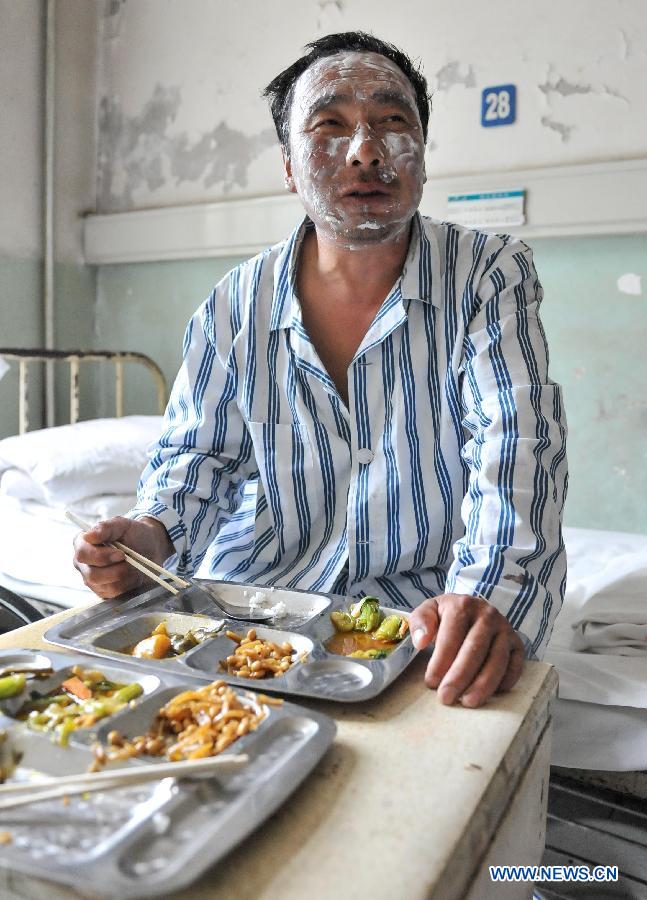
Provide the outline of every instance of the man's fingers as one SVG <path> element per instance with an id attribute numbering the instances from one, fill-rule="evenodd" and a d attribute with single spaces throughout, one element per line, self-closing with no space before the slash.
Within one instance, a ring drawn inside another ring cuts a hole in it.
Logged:
<path id="1" fill-rule="evenodd" d="M 122 516 L 118 516 L 110 519 L 103 520 L 99 522 L 89 530 L 83 534 L 86 541 L 95 545 L 108 542 L 121 541 L 132 523 L 132 520 Z"/>
<path id="2" fill-rule="evenodd" d="M 74 544 L 75 552 L 74 556 L 75 564 L 80 563 L 88 566 L 103 567 L 124 561 L 123 551 L 105 545 L 111 542 L 124 538 L 132 522 L 129 518 L 119 516 L 99 522 L 86 532 L 82 532 L 75 537 Z"/>
<path id="3" fill-rule="evenodd" d="M 511 636 L 501 631 L 493 641 L 487 659 L 477 676 L 464 692 L 461 698 L 461 703 L 468 707 L 478 707 L 485 703 L 495 692 L 501 684 L 509 667 L 512 651 Z"/>
<path id="4" fill-rule="evenodd" d="M 511 652 L 507 670 L 500 684 L 497 689 L 500 692 L 507 692 L 514 686 L 523 672 L 525 657 L 525 652 L 523 646 L 515 646 Z"/>
<path id="5" fill-rule="evenodd" d="M 96 544 L 92 541 L 87 540 L 91 532 L 79 533 L 75 538 L 74 543 L 75 554 L 74 555 L 74 563 L 78 569 L 80 565 L 96 567 L 104 567 L 116 563 L 123 562 L 124 554 L 120 551 L 100 543 Z"/>
<path id="6" fill-rule="evenodd" d="M 437 688 L 448 671 L 459 651 L 471 626 L 471 617 L 468 604 L 458 602 L 449 606 L 445 606 L 443 610 L 432 656 L 425 675 L 425 681 L 430 688 Z M 441 696 L 443 702 L 450 703 L 454 701 Z M 450 693 L 448 688 L 446 693 Z"/>
<path id="7" fill-rule="evenodd" d="M 145 578 L 131 566 L 126 564 L 124 553 L 108 544 L 119 541 L 156 561 L 161 561 L 171 554 L 173 547 L 165 527 L 156 520 L 148 518 L 141 521 L 120 516 L 98 522 L 92 529 L 76 535 L 74 542 L 74 565 L 81 574 L 86 585 L 102 598 L 116 597 L 145 583 Z"/>
<path id="8" fill-rule="evenodd" d="M 82 564 L 76 564 L 76 567 L 81 574 L 87 586 L 99 596 L 105 599 L 117 596 L 139 585 L 143 578 L 136 570 L 124 563 L 102 567 L 89 566 Z"/>
<path id="9" fill-rule="evenodd" d="M 423 649 L 435 639 L 438 630 L 439 620 L 437 601 L 433 598 L 428 598 L 414 610 L 409 618 L 409 627 L 414 646 L 419 650 Z"/>
<path id="10" fill-rule="evenodd" d="M 441 702 L 451 704 L 474 682 L 490 652 L 495 636 L 491 623 L 488 618 L 483 617 L 477 620 L 469 630 L 455 658 L 438 686 L 438 691 Z"/>

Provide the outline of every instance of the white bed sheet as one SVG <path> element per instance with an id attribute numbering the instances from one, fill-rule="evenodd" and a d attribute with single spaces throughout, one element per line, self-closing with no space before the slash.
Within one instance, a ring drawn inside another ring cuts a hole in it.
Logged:
<path id="1" fill-rule="evenodd" d="M 623 771 L 647 769 L 647 645 L 644 654 L 624 656 L 613 652 L 582 652 L 573 648 L 577 645 L 575 627 L 587 614 L 587 608 L 594 608 L 597 616 L 601 608 L 617 609 L 622 622 L 626 619 L 626 599 L 623 595 L 623 579 L 631 569 L 626 560 L 635 560 L 632 575 L 641 570 L 647 557 L 647 535 L 567 528 L 564 533 L 568 557 L 568 579 L 564 608 L 558 617 L 544 660 L 556 666 L 560 680 L 558 698 L 555 702 L 552 763 L 563 767 Z M 618 571 L 617 581 L 610 576 L 620 559 L 626 562 Z M 630 589 L 635 592 L 636 583 L 633 577 Z M 647 578 L 644 595 L 647 606 Z"/>
<path id="2" fill-rule="evenodd" d="M 553 730 L 551 764 L 565 768 L 609 771 L 613 772 L 642 771 L 647 769 L 647 709 L 557 699 L 552 706 Z"/>
<path id="3" fill-rule="evenodd" d="M 92 594 L 84 585 L 80 575 L 72 565 L 72 540 L 78 528 L 65 520 L 60 510 L 52 510 L 35 503 L 25 504 L 13 498 L 0 495 L 0 582 L 11 590 L 24 597 L 48 601 L 67 607 L 87 602 Z"/>
<path id="4" fill-rule="evenodd" d="M 72 539 L 78 528 L 65 519 L 64 510 L 66 506 L 88 522 L 124 513 L 134 505 L 137 480 L 147 460 L 147 448 L 160 433 L 163 418 L 159 416 L 129 416 L 120 418 L 91 420 L 34 431 L 0 440 L 0 582 L 22 596 L 69 606 L 87 601 L 90 594 L 72 564 Z"/>
<path id="5" fill-rule="evenodd" d="M 38 601 L 43 605 L 35 604 L 46 614 L 51 614 L 58 611 L 83 605 L 89 602 L 93 596 L 92 592 L 83 585 L 80 589 L 68 588 L 50 584 L 37 584 L 15 579 L 0 570 L 0 585 L 28 601 Z"/>

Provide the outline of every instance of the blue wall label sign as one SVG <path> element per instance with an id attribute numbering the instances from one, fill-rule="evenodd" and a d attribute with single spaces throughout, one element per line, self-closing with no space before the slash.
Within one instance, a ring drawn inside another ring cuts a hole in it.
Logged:
<path id="1" fill-rule="evenodd" d="M 489 127 L 513 124 L 516 117 L 516 86 L 512 84 L 486 87 L 482 92 L 481 117 L 481 123 L 483 127 Z"/>

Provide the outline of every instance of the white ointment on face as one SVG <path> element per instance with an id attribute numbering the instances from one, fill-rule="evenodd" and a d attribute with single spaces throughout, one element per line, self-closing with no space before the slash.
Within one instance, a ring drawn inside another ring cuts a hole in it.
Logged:
<path id="1" fill-rule="evenodd" d="M 413 88 L 403 72 L 391 61 L 376 53 L 342 53 L 320 60 L 302 74 L 295 85 L 290 117 L 290 155 L 285 161 L 286 186 L 298 195 L 320 234 L 341 246 L 356 248 L 397 238 L 408 226 L 420 202 L 424 180 L 424 139 Z"/>

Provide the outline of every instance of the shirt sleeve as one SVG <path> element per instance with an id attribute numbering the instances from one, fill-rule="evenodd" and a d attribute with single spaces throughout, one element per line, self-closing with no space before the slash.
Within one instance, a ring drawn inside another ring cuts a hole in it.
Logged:
<path id="1" fill-rule="evenodd" d="M 149 450 L 149 462 L 140 479 L 137 505 L 128 515 L 135 518 L 150 515 L 165 526 L 177 552 L 177 569 L 182 574 L 192 574 L 199 565 L 209 545 L 217 533 L 223 515 L 229 516 L 238 506 L 242 489 L 254 463 L 251 440 L 237 403 L 237 371 L 233 352 L 228 358 L 218 351 L 215 332 L 216 310 L 227 308 L 226 282 L 222 282 L 189 322 L 184 338 L 183 362 L 174 384 L 164 418 L 162 436 Z M 227 335 L 220 345 L 233 347 L 233 336 Z"/>
<path id="2" fill-rule="evenodd" d="M 533 653 L 541 657 L 563 599 L 566 574 L 566 559 L 561 530 L 562 511 L 567 487 L 566 430 L 561 388 L 548 377 L 548 351 L 538 312 L 543 293 L 532 262 L 532 253 L 522 242 L 510 240 L 487 268 L 479 283 L 472 316 L 466 330 L 461 366 L 463 426 L 469 436 L 461 452 L 470 477 L 461 510 L 466 534 L 454 544 L 454 560 L 449 570 L 445 591 L 480 595 L 493 604 L 530 643 Z"/>

